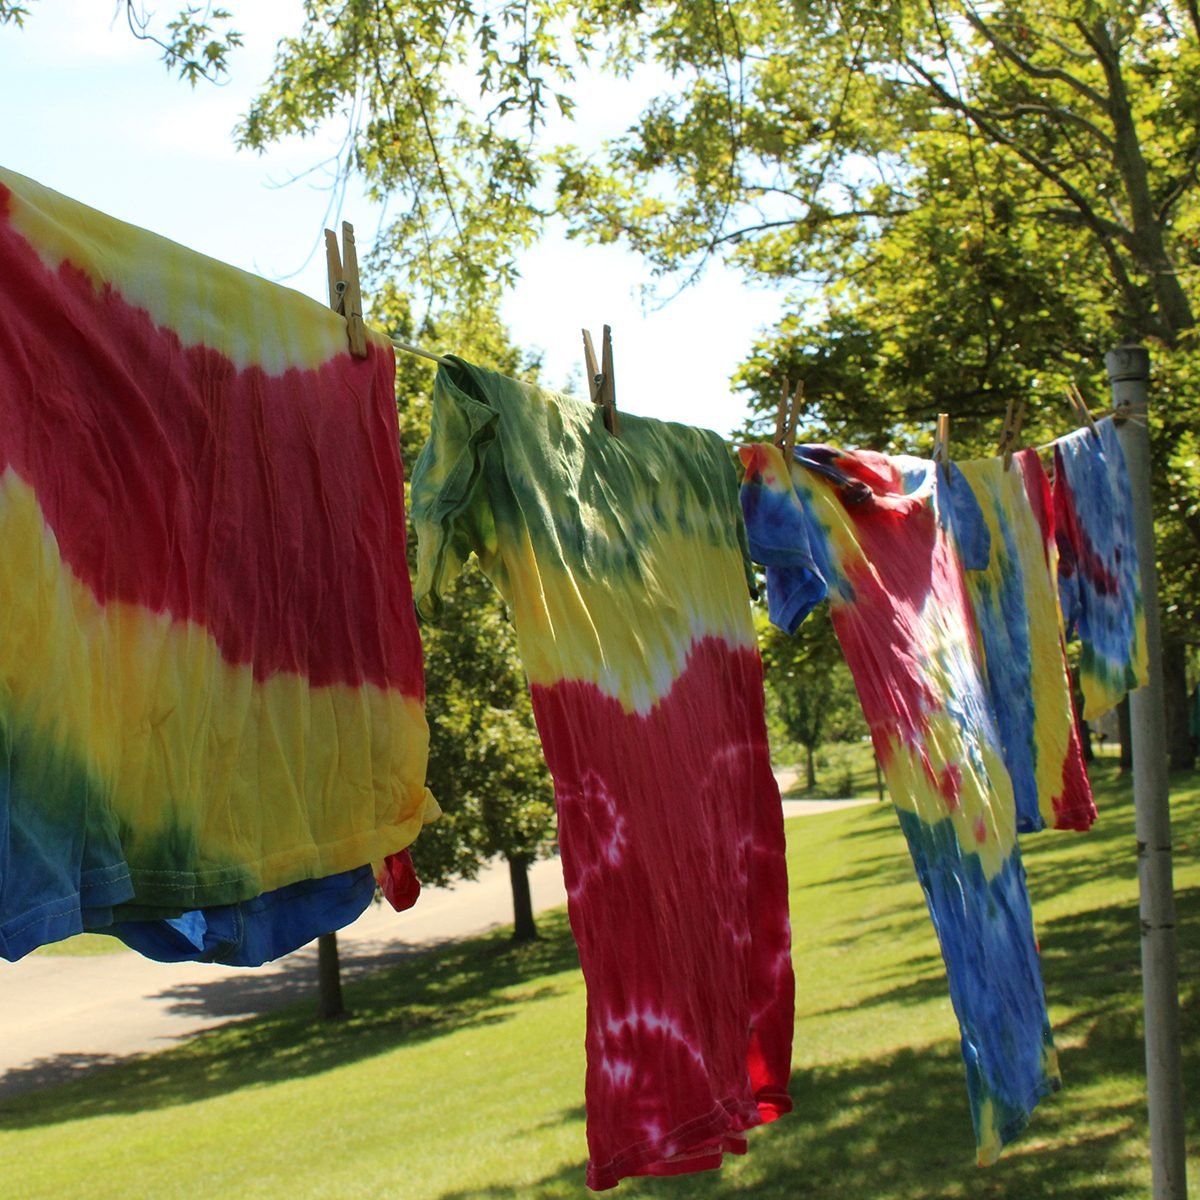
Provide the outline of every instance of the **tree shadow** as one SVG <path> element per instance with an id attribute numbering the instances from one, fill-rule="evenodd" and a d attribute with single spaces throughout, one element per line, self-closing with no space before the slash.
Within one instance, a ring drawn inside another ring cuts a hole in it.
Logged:
<path id="1" fill-rule="evenodd" d="M 69 1082 L 98 1071 L 131 1061 L 138 1056 L 68 1052 L 37 1060 L 29 1065 L 9 1069 L 0 1079 L 0 1113 L 4 1112 L 4 1101 L 25 1093 Z"/>
<path id="2" fill-rule="evenodd" d="M 799 1019 L 792 1087 L 797 1113 L 751 1135 L 751 1153 L 715 1174 L 624 1183 L 622 1197 L 700 1197 L 749 1193 L 757 1199 L 862 1195 L 878 1200 L 959 1200 L 964 1194 L 988 1200 L 1125 1200 L 1139 1193 L 1131 1175 L 1144 1160 L 1146 1114 L 1141 1096 L 1139 927 L 1136 906 L 1115 902 L 1038 922 L 1046 987 L 1054 1017 L 1066 1091 L 1041 1103 L 1028 1130 L 993 1169 L 976 1170 L 961 1060 L 952 1038 L 928 1048 L 865 1056 L 852 1044 L 834 1065 L 805 1062 L 804 1019 Z M 26 1098 L 19 1107 L 0 1101 L 0 1123 L 12 1128 L 58 1125 L 96 1115 L 147 1111 L 329 1069 L 468 1027 L 502 1023 L 521 1005 L 560 993 L 569 983 L 556 977 L 578 967 L 564 912 L 539 918 L 545 937 L 529 946 L 513 947 L 502 933 L 425 952 L 393 951 L 401 960 L 387 965 L 378 947 L 346 962 L 350 973 L 388 969 L 347 985 L 352 1017 L 337 1023 L 314 1022 L 311 965 L 296 965 L 304 984 L 303 1002 L 254 1021 L 228 1026 L 176 1050 L 111 1067 L 84 1088 L 69 1084 Z M 1200 1079 L 1200 887 L 1177 891 L 1185 1081 Z M 945 986 L 931 939 L 931 958 L 909 957 L 868 982 L 873 994 L 846 1009 L 943 998 Z M 577 1197 L 584 1194 L 584 1164 L 575 1161 L 530 1183 L 446 1192 L 441 1200 L 514 1200 L 519 1197 Z M 857 852 L 872 855 L 876 888 L 902 877 L 912 886 L 908 857 L 882 853 L 885 837 L 904 845 L 899 830 L 872 813 L 840 836 L 878 840 L 881 853 L 860 839 Z M 1111 877 L 1110 849 L 1132 829 L 1125 813 L 1097 838 L 1094 854 L 1076 873 L 1087 880 Z M 886 938 L 891 924 L 929 923 L 923 907 L 893 904 L 862 920 L 866 935 Z M 216 1014 L 240 1000 L 181 987 L 174 1002 Z M 1031 857 L 1053 887 L 1057 840 L 1071 834 L 1046 834 Z M 582 1111 L 575 1106 L 539 1118 L 513 1137 L 580 1121 Z M 1190 1144 L 1200 1136 L 1200 1106 L 1193 1102 L 1188 1112 Z"/>
<path id="3" fill-rule="evenodd" d="M 1056 1096 L 1042 1102 L 1023 1138 L 1013 1143 L 998 1164 L 984 1171 L 974 1167 L 974 1148 L 959 1057 L 948 1049 L 905 1051 L 836 1068 L 796 1069 L 791 1083 L 795 1112 L 749 1134 L 749 1152 L 744 1159 L 729 1157 L 721 1171 L 655 1180 L 627 1179 L 621 1185 L 622 1197 L 697 1198 L 749 1194 L 760 1200 L 863 1196 L 878 1200 L 957 1200 L 965 1195 L 1000 1200 L 1070 1197 L 1074 1200 L 1129 1200 L 1129 1183 L 1123 1169 L 1130 1129 L 1142 1119 L 1136 1105 L 1109 1104 L 1087 1112 L 1088 1129 L 1080 1136 L 1078 1115 L 1062 1109 Z M 438 1200 L 555 1200 L 584 1195 L 585 1165 L 573 1162 L 531 1183 L 460 1189 L 442 1193 Z M 561 1122 L 579 1119 L 573 1112 L 561 1114 Z"/>
<path id="4" fill-rule="evenodd" d="M 287 1005 L 313 999 L 317 978 L 317 952 L 315 946 L 308 946 L 281 959 L 270 972 L 248 970 L 235 975 L 183 984 L 161 990 L 154 995 L 168 1002 L 169 1011 L 175 1014 L 223 1021 L 267 1012 Z M 449 951 L 462 940 L 448 938 L 418 946 L 400 943 L 374 942 L 340 943 L 339 948 L 340 975 L 344 985 L 408 963 L 423 954 Z"/>
<path id="5" fill-rule="evenodd" d="M 1048 992 L 1060 994 L 1069 1011 L 1055 1023 L 1066 1090 L 1040 1102 L 1026 1131 L 1009 1146 L 998 1164 L 986 1169 L 976 1168 L 962 1062 L 954 1043 L 857 1059 L 849 1046 L 845 1062 L 833 1065 L 805 1065 L 802 1018 L 797 1029 L 797 1062 L 791 1080 L 794 1113 L 749 1135 L 750 1149 L 745 1159 L 728 1159 L 721 1171 L 667 1179 L 623 1181 L 623 1198 L 675 1200 L 748 1194 L 759 1200 L 868 1196 L 875 1200 L 1045 1200 L 1127 1200 L 1145 1192 L 1135 1173 L 1147 1160 L 1140 1007 L 1137 924 L 1122 905 L 1112 905 L 1050 921 L 1044 958 Z M 584 1163 L 566 1165 L 534 1182 L 447 1191 L 438 1200 L 559 1200 L 584 1194 Z M 1200 1077 L 1200 943 L 1193 934 L 1182 948 L 1184 1078 Z M 1195 930 L 1200 922 L 1200 888 L 1189 888 L 1176 896 L 1182 926 Z M 1200 1132 L 1200 1105 L 1188 1109 L 1189 1143 L 1194 1147 Z M 569 1109 L 535 1127 L 579 1121 L 579 1109 Z"/>
<path id="6" fill-rule="evenodd" d="M 0 1095 L 0 1125 L 10 1130 L 65 1123 L 97 1115 L 131 1113 L 185 1104 L 245 1088 L 310 1075 L 464 1029 L 503 1022 L 520 1006 L 561 993 L 567 985 L 554 977 L 579 969 L 576 950 L 563 911 L 539 918 L 543 936 L 533 943 L 513 944 L 506 931 L 413 953 L 393 952 L 354 956 L 345 993 L 349 1016 L 336 1021 L 317 1021 L 311 962 L 289 969 L 286 986 L 298 989 L 288 1004 L 267 1014 L 209 1030 L 172 1049 L 109 1063 L 87 1061 L 88 1056 L 62 1055 L 24 1069 L 52 1086 L 23 1096 Z M 223 1009 L 241 1009 L 249 1002 L 245 991 L 233 996 L 223 980 L 176 989 L 179 1005 L 220 1017 Z M 107 1067 L 85 1081 L 78 1076 L 100 1066 Z M 241 988 L 255 986 L 251 976 Z"/>

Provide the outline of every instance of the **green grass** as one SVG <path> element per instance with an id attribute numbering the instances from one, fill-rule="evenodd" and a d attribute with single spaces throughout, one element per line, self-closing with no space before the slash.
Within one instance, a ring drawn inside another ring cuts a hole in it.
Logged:
<path id="1" fill-rule="evenodd" d="M 543 920 L 544 941 L 518 950 L 496 935 L 435 953 L 347 988 L 353 1018 L 320 1026 L 306 1005 L 200 1037 L 184 1047 L 0 1105 L 0 1194 L 18 1199 L 337 1197 L 364 1195 L 469 1200 L 583 1196 L 585 1147 L 582 1105 L 584 995 L 563 915 Z M 1090 836 L 1044 834 L 1027 841 L 1027 861 L 1066 1088 L 1039 1106 L 1030 1129 L 993 1169 L 976 1169 L 956 1034 L 932 932 L 890 808 L 872 805 L 788 823 L 798 989 L 793 1115 L 752 1134 L 750 1155 L 711 1175 L 622 1183 L 623 1197 L 864 1197 L 873 1200 L 1045 1200 L 1141 1200 L 1149 1194 L 1140 1033 L 1139 943 L 1132 815 L 1128 794 L 1100 767 L 1102 822 Z M 1200 775 L 1176 781 L 1174 807 L 1186 1080 L 1200 1082 Z M 1193 1194 L 1200 1197 L 1200 1105 L 1192 1100 L 1189 1129 Z"/>
<path id="2" fill-rule="evenodd" d="M 38 948 L 34 953 L 53 956 L 86 957 L 124 952 L 128 952 L 128 947 L 117 938 L 103 935 L 83 933 Z"/>
<path id="3" fill-rule="evenodd" d="M 879 798 L 880 781 L 876 773 L 874 751 L 868 740 L 827 744 L 819 749 L 815 757 L 816 781 L 812 789 L 806 786 L 805 762 L 803 748 L 797 748 L 798 755 L 792 768 L 796 773 L 794 782 L 785 789 L 785 797 L 813 799 L 834 798 Z M 886 785 L 882 794 L 887 797 Z"/>

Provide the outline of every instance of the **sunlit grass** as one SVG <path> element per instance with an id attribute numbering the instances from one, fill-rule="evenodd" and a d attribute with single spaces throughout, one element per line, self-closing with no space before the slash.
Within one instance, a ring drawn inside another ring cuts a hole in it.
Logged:
<path id="1" fill-rule="evenodd" d="M 34 953 L 57 956 L 86 957 L 124 952 L 129 950 L 118 938 L 103 935 L 83 933 L 38 948 Z"/>
<path id="2" fill-rule="evenodd" d="M 201 1037 L 183 1047 L 0 1105 L 0 1194 L 16 1198 L 337 1197 L 364 1195 L 470 1200 L 583 1196 L 586 1150 L 582 1106 L 584 993 L 562 914 L 543 920 L 544 940 L 517 950 L 498 934 L 415 958 L 406 965 L 347 987 L 351 1018 L 319 1025 L 306 1004 Z M 954 1023 L 931 928 L 890 807 L 870 806 L 790 822 L 789 835 L 798 1002 L 793 1085 L 797 1113 L 751 1135 L 751 1153 L 712 1175 L 622 1183 L 625 1197 L 867 1197 L 873 1200 L 1041 1200 L 1140 1200 L 1150 1194 L 1142 1057 L 1135 845 L 1128 792 L 1107 766 L 1099 768 L 1102 821 L 1091 835 L 1041 834 L 1025 842 L 1048 993 L 1065 1076 L 1065 1091 L 1042 1103 L 1029 1130 L 993 1169 L 977 1170 Z M 1174 809 L 1186 1079 L 1200 1080 L 1200 776 L 1176 780 Z M 1192 1101 L 1189 1130 L 1193 1149 L 1200 1143 L 1199 1105 Z M 1193 1150 L 1192 1194 L 1200 1188 Z"/>
<path id="3" fill-rule="evenodd" d="M 785 797 L 814 799 L 837 798 L 887 798 L 886 785 L 877 771 L 873 748 L 868 739 L 830 743 L 820 748 L 815 755 L 815 784 L 811 789 L 807 785 L 803 748 L 792 748 L 799 751 L 795 763 L 789 770 L 795 773 L 792 782 L 784 787 Z"/>

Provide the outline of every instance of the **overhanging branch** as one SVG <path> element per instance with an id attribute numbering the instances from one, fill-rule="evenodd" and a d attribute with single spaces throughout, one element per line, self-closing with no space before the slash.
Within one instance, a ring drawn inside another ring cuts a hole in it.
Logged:
<path id="1" fill-rule="evenodd" d="M 967 5 L 965 9 L 966 18 L 973 28 L 1000 54 L 1015 65 L 1023 73 L 1032 78 L 1062 82 L 1103 112 L 1108 108 L 1108 98 L 1076 76 L 1061 68 L 1040 66 L 999 35 L 992 26 L 985 22 L 971 6 Z"/>

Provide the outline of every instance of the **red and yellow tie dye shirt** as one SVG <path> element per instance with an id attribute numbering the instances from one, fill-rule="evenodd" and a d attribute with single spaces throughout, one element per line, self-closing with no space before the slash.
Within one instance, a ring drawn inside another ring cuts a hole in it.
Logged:
<path id="1" fill-rule="evenodd" d="M 391 348 L 373 336 L 365 361 L 348 355 L 344 321 L 316 302 L 96 212 L 15 174 L 0 171 L 0 499 L 0 952 L 15 957 L 40 942 L 128 917 L 154 918 L 238 902 L 293 883 L 355 869 L 406 846 L 436 809 L 424 787 L 427 748 L 421 656 L 405 565 L 403 482 L 397 447 Z"/>
<path id="2" fill-rule="evenodd" d="M 413 515 L 418 541 L 417 606 L 435 615 L 439 594 L 473 550 L 511 609 L 556 796 L 570 916 L 588 989 L 586 1093 L 591 1187 L 603 1190 L 629 1175 L 682 1173 L 718 1166 L 724 1153 L 745 1150 L 744 1130 L 787 1111 L 793 996 L 781 805 L 766 745 L 761 667 L 752 623 L 735 470 L 718 435 L 622 414 L 620 438 L 608 434 L 595 407 L 455 361 L 437 374 L 431 439 L 413 473 Z"/>

